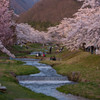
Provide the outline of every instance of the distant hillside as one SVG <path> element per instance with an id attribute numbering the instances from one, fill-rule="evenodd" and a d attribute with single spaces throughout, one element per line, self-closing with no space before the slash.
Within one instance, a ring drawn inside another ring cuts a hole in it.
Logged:
<path id="1" fill-rule="evenodd" d="M 32 8 L 26 12 L 20 15 L 19 21 L 17 22 L 29 22 L 27 23 L 31 22 L 35 22 L 33 21 L 37 22 L 41 21 L 42 22 L 48 22 L 57 23 L 63 19 L 65 17 L 72 17 L 72 16 L 76 11 L 77 13 L 77 10 L 81 7 L 82 3 L 78 2 L 75 0 L 41 0 L 32 7 L 34 8 Z"/>
<path id="2" fill-rule="evenodd" d="M 28 9 L 32 8 L 32 7 L 35 3 L 39 1 L 40 0 L 10 0 L 10 6 L 13 10 L 14 8 L 15 13 L 19 14 L 23 12 L 28 10 Z"/>

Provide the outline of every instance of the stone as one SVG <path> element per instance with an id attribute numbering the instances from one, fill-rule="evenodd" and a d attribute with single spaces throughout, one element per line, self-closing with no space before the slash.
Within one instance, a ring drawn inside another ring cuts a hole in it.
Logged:
<path id="1" fill-rule="evenodd" d="M 0 92 L 6 92 L 7 88 L 4 86 L 0 86 Z"/>

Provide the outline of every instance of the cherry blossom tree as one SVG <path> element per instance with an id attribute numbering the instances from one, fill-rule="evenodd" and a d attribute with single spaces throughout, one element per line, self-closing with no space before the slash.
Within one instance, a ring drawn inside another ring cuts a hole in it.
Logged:
<path id="1" fill-rule="evenodd" d="M 17 40 L 18 44 L 21 44 L 29 42 L 34 43 L 39 43 L 43 44 L 51 42 L 50 38 L 48 37 L 49 35 L 45 32 L 40 32 L 37 30 L 36 30 L 29 25 L 28 24 L 20 23 L 22 24 L 17 24 L 16 28 Z"/>
<path id="2" fill-rule="evenodd" d="M 37 42 L 36 41 L 40 43 L 42 42 L 43 44 L 43 38 L 46 44 L 47 41 L 59 44 L 64 44 L 68 49 L 72 50 L 76 49 L 76 50 L 80 48 L 83 43 L 87 44 L 85 45 L 86 49 L 88 46 L 96 46 L 100 47 L 100 0 L 76 0 L 78 1 L 82 1 L 83 3 L 82 7 L 78 10 L 78 12 L 73 15 L 75 17 L 71 18 L 64 18 L 59 25 L 58 25 L 54 27 L 50 27 L 48 28 L 48 32 L 40 32 L 35 30 L 31 28 L 26 25 L 26 26 L 23 24 L 18 25 L 17 34 L 18 32 L 18 38 L 20 38 L 20 42 L 23 40 L 25 40 L 23 41 L 29 40 L 33 42 Z M 29 37 L 28 33 L 31 33 Z M 26 29 L 27 31 L 22 31 Z M 21 39 L 22 36 L 23 39 Z M 100 54 L 99 52 L 98 54 Z M 28 29 L 29 28 L 31 29 Z"/>
<path id="3" fill-rule="evenodd" d="M 57 27 L 52 27 L 48 29 L 48 34 L 51 34 L 51 38 L 53 35 L 53 40 L 60 42 L 65 45 L 65 46 L 71 50 L 78 49 L 79 49 L 82 44 L 85 43 L 86 43 L 86 47 L 91 46 L 99 46 L 100 48 L 100 0 L 77 0 L 79 1 L 83 1 L 83 5 L 82 6 L 78 11 L 78 12 L 74 14 L 74 18 L 63 18 L 65 19 L 60 22 L 62 23 L 56 26 Z M 57 40 L 57 36 L 59 37 Z"/>
<path id="4" fill-rule="evenodd" d="M 9 0 L 0 0 L 0 50 L 5 53 L 6 53 L 10 56 L 14 57 L 14 55 L 9 52 L 11 51 L 8 51 L 5 47 L 9 45 L 12 45 L 14 42 L 16 37 L 15 32 L 15 24 L 12 20 L 14 13 L 13 15 L 13 11 L 9 10 Z"/>

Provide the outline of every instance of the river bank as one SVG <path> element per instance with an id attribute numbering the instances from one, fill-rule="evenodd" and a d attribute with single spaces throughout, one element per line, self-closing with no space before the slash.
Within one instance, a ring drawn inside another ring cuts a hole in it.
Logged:
<path id="1" fill-rule="evenodd" d="M 18 80 L 15 79 L 16 75 L 27 75 L 32 74 L 39 73 L 39 71 L 36 67 L 27 65 L 23 65 L 24 63 L 20 61 L 10 60 L 9 61 L 9 57 L 6 55 L 2 53 L 0 53 L 0 82 L 2 85 L 7 87 L 7 91 L 4 93 L 0 92 L 0 100 L 22 100 L 20 99 L 25 100 L 23 99 L 27 100 L 25 99 L 34 100 L 56 100 L 55 98 L 44 95 L 40 93 L 41 94 L 33 92 L 30 90 L 26 88 L 19 85 Z M 13 53 L 16 54 L 16 57 L 23 57 L 29 54 L 31 53 L 29 52 L 39 49 L 43 48 L 42 47 L 42 45 L 40 44 L 28 44 L 27 47 L 25 46 L 22 47 L 18 45 L 16 45 L 10 48 Z M 27 48 L 28 46 L 28 50 Z"/>
<path id="2" fill-rule="evenodd" d="M 57 99 L 47 96 L 46 96 L 42 94 L 40 94 L 33 92 L 30 90 L 19 85 L 19 84 L 15 77 L 17 75 L 25 75 L 38 73 L 40 71 L 35 67 L 27 65 L 22 65 L 23 63 L 19 61 L 4 60 L 0 60 L 0 83 L 3 85 L 7 87 L 7 89 L 6 93 L 1 93 L 0 91 L 0 100 L 13 100 L 22 98 L 25 99 L 40 100 L 55 100 Z"/>
<path id="3" fill-rule="evenodd" d="M 41 61 L 47 64 L 52 65 L 55 70 L 60 74 L 67 76 L 68 76 L 69 80 L 71 80 L 77 82 L 78 82 L 78 84 L 72 85 L 66 85 L 59 88 L 56 88 L 61 92 L 63 92 L 67 94 L 70 93 L 74 95 L 82 96 L 87 98 L 92 99 L 99 100 L 100 98 L 100 77 L 99 79 L 100 75 L 100 63 L 99 65 L 100 59 L 100 55 L 94 55 L 96 54 L 91 55 L 89 52 L 85 52 L 81 50 L 77 51 L 73 51 L 71 52 L 66 49 L 65 48 L 62 52 L 58 53 L 54 53 L 56 52 L 55 50 L 55 46 L 52 50 L 52 54 L 47 54 L 43 61 Z M 58 61 L 51 61 L 48 59 L 52 56 L 56 56 L 57 60 Z M 25 56 L 27 57 L 36 58 L 35 56 L 29 55 L 30 56 Z M 48 47 L 45 47 L 43 48 L 47 50 Z M 39 49 L 40 51 L 43 49 Z M 41 58 L 42 57 L 38 58 L 41 59 Z M 36 49 L 37 51 L 37 48 Z"/>
<path id="4" fill-rule="evenodd" d="M 69 80 L 75 81 L 79 83 L 78 84 L 66 85 L 56 89 L 59 90 L 59 91 L 67 94 L 70 93 L 74 95 L 80 96 L 95 100 L 100 100 L 100 55 L 93 55 L 95 54 L 91 55 L 90 53 L 81 51 L 75 51 L 71 52 L 66 50 L 61 53 L 56 54 L 57 55 L 55 56 L 61 60 L 54 61 L 46 60 L 44 60 L 40 62 L 48 64 L 52 66 L 53 66 L 53 67 L 58 73 L 63 75 L 68 76 Z M 49 57 L 53 55 L 55 55 L 54 52 L 53 54 L 47 56 Z"/>
<path id="5" fill-rule="evenodd" d="M 99 65 L 100 60 L 100 56 L 98 55 L 91 55 L 90 53 L 81 51 L 75 51 L 71 52 L 65 49 L 63 52 L 59 53 L 52 52 L 52 54 L 47 54 L 43 61 L 42 62 L 53 66 L 54 69 L 60 74 L 67 76 L 70 80 L 78 82 L 78 84 L 68 85 L 63 86 L 59 88 L 57 88 L 58 90 L 67 94 L 70 93 L 74 95 L 80 96 L 88 98 L 95 100 L 100 100 L 100 68 L 100 63 Z M 32 51 L 40 51 L 44 49 L 47 49 L 47 47 L 45 48 L 44 46 L 42 49 L 42 45 L 39 44 L 38 46 L 37 44 L 29 46 L 28 51 L 26 47 L 20 48 L 18 46 L 12 49 L 15 53 L 17 49 L 18 54 L 16 52 L 17 57 L 33 58 L 37 58 L 36 57 L 32 55 L 27 55 Z M 57 59 L 57 61 L 50 61 L 49 58 L 55 55 Z M 8 100 L 12 100 L 10 96 L 10 99 L 6 99 Z M 25 51 L 22 55 L 21 51 L 22 52 Z M 6 83 L 6 78 L 5 80 L 5 85 Z M 0 99 L 3 100 L 7 100 L 5 99 Z M 41 59 L 41 57 L 38 58 Z M 25 89 L 24 93 L 26 91 Z M 26 95 L 25 97 L 27 98 Z M 23 74 L 25 74 L 24 72 Z M 10 85 L 9 87 L 11 87 Z M 8 95 L 7 93 L 6 95 Z M 52 100 L 51 98 L 50 100 Z"/>
<path id="6" fill-rule="evenodd" d="M 34 66 L 39 69 L 40 73 L 35 74 L 25 75 L 18 76 L 16 77 L 18 80 L 20 85 L 21 85 L 33 91 L 33 92 L 45 94 L 45 95 L 53 97 L 57 99 L 58 100 L 88 100 L 88 99 L 80 97 L 81 96 L 76 96 L 69 94 L 65 95 L 65 94 L 58 91 L 55 89 L 57 88 L 66 84 L 66 85 L 69 84 L 76 84 L 73 82 L 69 81 L 67 77 L 56 73 L 56 69 L 55 71 L 50 65 L 43 64 L 38 62 L 41 60 L 37 59 L 23 58 L 16 58 L 16 60 L 24 61 L 26 65 L 30 65 Z M 46 99 L 48 100 L 50 98 Z M 32 54 L 34 54 L 33 52 Z"/>

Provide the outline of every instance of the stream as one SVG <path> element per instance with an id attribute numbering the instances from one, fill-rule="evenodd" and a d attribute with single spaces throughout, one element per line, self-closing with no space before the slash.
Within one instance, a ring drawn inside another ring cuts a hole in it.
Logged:
<path id="1" fill-rule="evenodd" d="M 57 98 L 57 100 L 88 100 L 86 99 L 81 97 L 75 96 L 74 96 L 70 94 L 67 95 L 56 90 L 56 88 L 66 84 L 74 84 L 74 83 L 68 80 L 67 77 L 60 75 L 56 73 L 56 69 L 55 71 L 50 65 L 43 64 L 38 62 L 41 61 L 37 59 L 21 58 L 16 58 L 16 60 L 19 60 L 25 62 L 25 65 L 31 65 L 37 67 L 40 71 L 40 73 L 27 75 L 19 76 L 17 76 L 17 78 L 19 82 L 19 84 L 37 93 L 41 93 L 47 95 L 47 96 L 51 96 Z"/>

